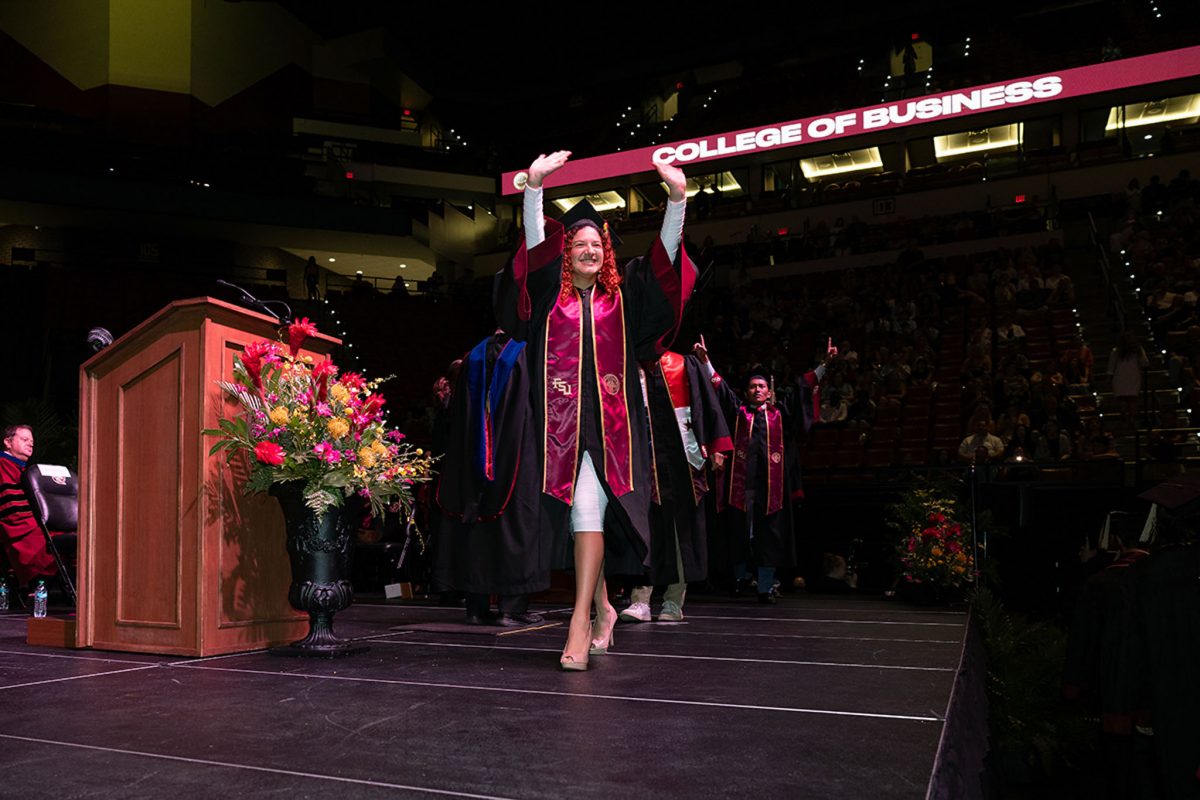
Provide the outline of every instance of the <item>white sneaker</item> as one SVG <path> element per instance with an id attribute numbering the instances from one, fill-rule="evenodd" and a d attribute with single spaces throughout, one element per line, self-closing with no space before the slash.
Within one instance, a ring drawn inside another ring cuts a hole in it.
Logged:
<path id="1" fill-rule="evenodd" d="M 676 622 L 684 620 L 681 607 L 673 601 L 664 601 L 662 608 L 657 618 L 658 621 L 672 621 Z"/>
<path id="2" fill-rule="evenodd" d="M 619 619 L 628 622 L 649 622 L 651 619 L 651 611 L 648 604 L 638 602 L 631 605 L 619 613 Z"/>

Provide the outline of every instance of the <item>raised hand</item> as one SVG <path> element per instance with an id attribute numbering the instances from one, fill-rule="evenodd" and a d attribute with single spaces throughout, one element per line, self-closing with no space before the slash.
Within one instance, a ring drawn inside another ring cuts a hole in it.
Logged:
<path id="1" fill-rule="evenodd" d="M 571 151 L 562 150 L 554 152 L 548 155 L 544 154 L 539 155 L 529 167 L 528 172 L 527 186 L 534 189 L 541 189 L 544 178 L 556 171 L 564 165 L 571 155 Z"/>
<path id="2" fill-rule="evenodd" d="M 654 163 L 660 177 L 668 186 L 670 201 L 678 202 L 686 198 L 687 179 L 681 169 L 672 165 L 656 161 Z"/>
<path id="3" fill-rule="evenodd" d="M 702 363 L 708 363 L 708 352 L 702 335 L 700 341 L 694 344 L 692 350 L 694 356 Z"/>

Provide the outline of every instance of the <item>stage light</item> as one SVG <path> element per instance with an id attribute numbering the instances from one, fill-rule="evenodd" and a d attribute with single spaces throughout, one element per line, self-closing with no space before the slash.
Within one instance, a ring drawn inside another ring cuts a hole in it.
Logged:
<path id="1" fill-rule="evenodd" d="M 333 257 L 329 257 L 328 259 L 329 263 L 333 263 L 337 260 Z"/>

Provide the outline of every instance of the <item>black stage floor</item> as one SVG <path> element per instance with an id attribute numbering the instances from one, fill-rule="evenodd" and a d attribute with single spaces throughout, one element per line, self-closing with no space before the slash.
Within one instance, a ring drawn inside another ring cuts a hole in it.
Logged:
<path id="1" fill-rule="evenodd" d="M 875 599 L 799 595 L 772 607 L 742 600 L 689 599 L 686 622 L 618 626 L 613 653 L 595 657 L 585 673 L 561 673 L 556 664 L 565 636 L 566 609 L 551 609 L 545 628 L 452 632 L 463 611 L 422 605 L 357 605 L 337 617 L 338 635 L 371 640 L 369 653 L 332 661 L 279 658 L 260 652 L 196 659 L 27 647 L 24 617 L 14 612 L 0 617 L 0 796 L 57 798 L 378 797 L 624 798 L 645 797 L 861 798 L 926 797 L 966 636 L 967 614 L 915 608 Z"/>

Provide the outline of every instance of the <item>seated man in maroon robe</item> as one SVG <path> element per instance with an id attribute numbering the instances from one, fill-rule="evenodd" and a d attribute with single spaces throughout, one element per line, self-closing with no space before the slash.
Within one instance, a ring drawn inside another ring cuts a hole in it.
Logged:
<path id="1" fill-rule="evenodd" d="M 47 551 L 44 536 L 33 516 L 20 480 L 34 449 L 34 439 L 30 425 L 18 424 L 4 428 L 4 451 L 0 453 L 0 523 L 7 560 L 20 586 L 30 585 L 37 579 L 57 575 L 55 561 Z"/>

